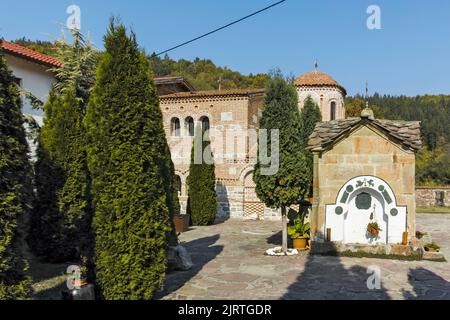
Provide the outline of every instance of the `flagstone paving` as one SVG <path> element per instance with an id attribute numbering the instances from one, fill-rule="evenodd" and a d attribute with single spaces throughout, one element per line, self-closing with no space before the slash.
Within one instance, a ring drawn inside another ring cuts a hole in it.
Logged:
<path id="1" fill-rule="evenodd" d="M 450 262 L 406 261 L 379 259 L 313 256 L 306 253 L 292 257 L 271 257 L 263 255 L 266 250 L 280 243 L 280 222 L 247 222 L 230 220 L 223 223 L 208 227 L 197 227 L 181 235 L 180 239 L 191 254 L 195 267 L 188 272 L 175 272 L 168 275 L 164 291 L 157 294 L 158 299 L 249 299 L 253 300 L 266 299 L 270 300 L 287 299 L 441 299 L 450 300 Z M 450 215 L 422 214 L 417 217 L 418 230 L 430 232 L 434 241 L 441 245 L 443 253 L 450 259 Z M 370 275 L 367 268 L 377 266 L 381 272 L 381 288 L 372 290 L 368 289 L 367 282 Z"/>

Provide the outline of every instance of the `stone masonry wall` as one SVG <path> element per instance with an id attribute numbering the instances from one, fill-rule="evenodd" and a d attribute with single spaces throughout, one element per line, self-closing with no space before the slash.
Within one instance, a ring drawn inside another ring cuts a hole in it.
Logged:
<path id="1" fill-rule="evenodd" d="M 365 175 L 371 175 L 382 179 L 390 185 L 396 196 L 397 206 L 407 206 L 409 233 L 415 235 L 415 153 L 409 150 L 405 150 L 380 133 L 368 127 L 364 126 L 354 132 L 348 137 L 339 142 L 330 150 L 325 152 L 320 156 L 316 154 L 315 160 L 318 166 L 318 177 L 319 194 L 315 202 L 318 206 L 318 211 L 315 218 L 312 222 L 312 233 L 323 232 L 326 205 L 335 203 L 338 192 L 345 183 L 355 177 Z"/>
<path id="2" fill-rule="evenodd" d="M 450 187 L 440 187 L 434 188 L 422 187 L 424 188 L 418 187 L 416 190 L 416 203 L 418 207 L 433 207 L 442 205 L 446 207 L 450 207 Z M 438 191 L 440 193 L 442 192 L 444 195 L 443 203 L 438 203 L 437 196 Z"/>

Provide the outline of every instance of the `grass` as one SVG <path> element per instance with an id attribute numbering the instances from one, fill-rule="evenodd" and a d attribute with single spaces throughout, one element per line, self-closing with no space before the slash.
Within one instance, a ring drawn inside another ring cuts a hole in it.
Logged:
<path id="1" fill-rule="evenodd" d="M 436 214 L 450 214 L 450 207 L 417 207 L 416 210 L 417 213 Z"/>

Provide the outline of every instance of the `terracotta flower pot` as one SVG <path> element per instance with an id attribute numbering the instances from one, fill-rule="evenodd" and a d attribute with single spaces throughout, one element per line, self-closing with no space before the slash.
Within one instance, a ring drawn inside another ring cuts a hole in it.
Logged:
<path id="1" fill-rule="evenodd" d="M 308 239 L 304 237 L 299 237 L 301 238 L 293 238 L 293 245 L 294 249 L 301 250 L 305 250 L 307 247 Z"/>
<path id="2" fill-rule="evenodd" d="M 88 284 L 87 280 L 83 279 L 79 279 L 81 280 L 72 280 L 72 285 L 75 287 L 82 287 Z"/>
<path id="3" fill-rule="evenodd" d="M 189 221 L 190 215 L 175 215 L 173 219 L 177 235 L 178 233 L 182 233 L 188 231 L 189 227 Z"/>

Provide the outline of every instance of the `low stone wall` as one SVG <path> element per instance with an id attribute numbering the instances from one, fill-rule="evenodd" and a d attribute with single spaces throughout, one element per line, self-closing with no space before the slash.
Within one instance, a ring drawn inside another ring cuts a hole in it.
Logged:
<path id="1" fill-rule="evenodd" d="M 450 187 L 416 187 L 416 205 L 419 207 L 432 207 L 441 206 L 450 207 Z M 440 195 L 443 195 L 442 200 L 440 200 Z"/>

